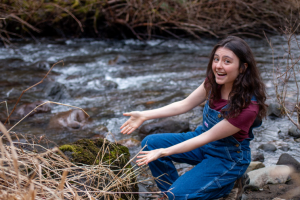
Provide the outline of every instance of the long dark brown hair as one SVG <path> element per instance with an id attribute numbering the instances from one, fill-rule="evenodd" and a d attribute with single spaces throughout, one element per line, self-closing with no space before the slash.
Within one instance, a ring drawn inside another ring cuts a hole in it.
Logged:
<path id="1" fill-rule="evenodd" d="M 228 119 L 229 118 L 238 116 L 244 108 L 248 107 L 251 102 L 251 99 L 253 95 L 256 97 L 256 101 L 259 106 L 258 118 L 261 119 L 266 116 L 267 109 L 267 105 L 265 104 L 266 96 L 265 86 L 262 80 L 255 61 L 254 56 L 250 48 L 246 42 L 240 38 L 233 36 L 229 36 L 218 43 L 213 49 L 210 56 L 210 60 L 208 65 L 206 74 L 207 78 L 204 85 L 206 90 L 206 97 L 210 96 L 209 100 L 209 104 L 211 107 L 213 101 L 221 98 L 219 90 L 219 86 L 215 80 L 215 76 L 212 69 L 212 65 L 215 53 L 218 48 L 223 47 L 228 49 L 232 51 L 239 59 L 239 69 L 241 72 L 236 79 L 233 84 L 231 92 L 229 93 L 228 102 L 228 106 L 224 109 L 221 112 L 224 117 Z M 245 67 L 244 63 L 248 63 L 248 67 Z"/>

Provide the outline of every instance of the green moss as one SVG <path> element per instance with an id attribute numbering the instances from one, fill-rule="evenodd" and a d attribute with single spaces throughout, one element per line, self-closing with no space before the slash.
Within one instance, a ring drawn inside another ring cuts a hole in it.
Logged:
<path id="1" fill-rule="evenodd" d="M 63 145 L 58 148 L 63 152 L 67 151 L 74 152 L 76 151 L 76 147 L 75 149 L 74 146 L 66 144 L 67 145 Z"/>
<path id="2" fill-rule="evenodd" d="M 116 174 L 120 172 L 118 169 L 122 169 L 126 165 L 130 159 L 130 154 L 128 148 L 119 144 L 109 142 L 100 138 L 95 140 L 86 139 L 82 139 L 75 142 L 71 144 L 66 144 L 59 147 L 60 150 L 65 153 L 69 157 L 72 162 L 79 164 L 85 164 L 90 165 L 95 164 L 97 165 L 101 161 L 106 164 L 114 163 L 108 167 L 114 170 Z M 131 165 L 128 164 L 124 173 L 131 173 L 133 169 L 131 169 Z M 137 192 L 138 188 L 137 184 L 133 184 L 130 190 Z M 136 182 L 136 177 L 133 176 L 131 180 L 132 184 Z M 125 195 L 121 195 L 123 199 L 129 199 Z M 101 182 L 103 180 L 95 180 L 95 183 Z M 135 198 L 138 199 L 138 195 L 135 195 Z M 44 174 L 44 176 L 49 176 L 49 174 Z M 71 155 L 66 152 L 72 152 Z M 54 176 L 51 173 L 50 176 Z"/>
<path id="3" fill-rule="evenodd" d="M 114 162 L 114 165 L 121 168 L 128 162 L 130 158 L 130 154 L 128 148 L 119 144 L 111 143 L 102 139 L 91 140 L 87 139 L 82 139 L 71 144 L 68 144 L 60 146 L 59 149 L 63 152 L 69 151 L 72 152 L 71 158 L 70 158 L 72 162 L 86 164 L 90 165 L 95 164 L 99 164 L 100 160 L 104 163 L 110 163 Z"/>

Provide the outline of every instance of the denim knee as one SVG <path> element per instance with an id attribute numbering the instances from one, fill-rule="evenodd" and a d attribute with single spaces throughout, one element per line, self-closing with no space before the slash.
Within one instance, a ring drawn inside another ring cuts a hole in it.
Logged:
<path id="1" fill-rule="evenodd" d="M 148 147 L 150 142 L 151 145 L 152 140 L 152 138 L 151 140 L 152 135 L 149 135 L 147 136 L 143 139 L 141 143 L 141 147 L 145 149 L 143 150 L 149 150 Z"/>

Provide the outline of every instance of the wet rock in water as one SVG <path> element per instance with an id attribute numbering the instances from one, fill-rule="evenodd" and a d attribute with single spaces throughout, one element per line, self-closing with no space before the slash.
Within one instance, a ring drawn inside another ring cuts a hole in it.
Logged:
<path id="1" fill-rule="evenodd" d="M 295 125 L 291 125 L 293 126 L 289 127 L 288 134 L 293 137 L 296 138 L 300 138 L 300 131 Z"/>
<path id="2" fill-rule="evenodd" d="M 279 147 L 280 150 L 285 151 L 289 151 L 290 149 L 290 147 L 288 146 L 283 146 Z"/>
<path id="3" fill-rule="evenodd" d="M 70 95 L 65 85 L 55 82 L 49 82 L 44 88 L 44 92 L 47 97 L 51 97 L 54 101 L 57 101 L 62 99 L 66 99 L 70 98 Z"/>
<path id="4" fill-rule="evenodd" d="M 300 138 L 296 139 L 295 138 L 295 142 L 300 143 Z"/>
<path id="5" fill-rule="evenodd" d="M 44 61 L 39 61 L 35 63 L 34 62 L 33 67 L 41 70 L 47 70 L 47 72 L 50 68 L 50 64 L 48 62 Z"/>
<path id="6" fill-rule="evenodd" d="M 286 165 L 291 166 L 298 172 L 300 172 L 300 164 L 297 160 L 287 153 L 283 153 L 279 158 L 277 163 L 275 164 L 278 165 Z"/>
<path id="7" fill-rule="evenodd" d="M 82 110 L 78 109 L 76 110 L 71 110 L 64 112 L 59 113 L 50 118 L 50 122 L 49 123 L 48 128 L 60 129 L 64 128 L 73 129 L 79 129 L 83 127 L 84 125 L 88 123 L 89 116 L 86 115 Z"/>
<path id="8" fill-rule="evenodd" d="M 185 132 L 189 131 L 189 122 L 185 121 L 178 121 L 167 119 L 154 123 L 150 123 L 142 126 L 139 131 L 140 131 L 141 135 L 144 136 L 151 134 L 164 133 L 178 133 Z"/>
<path id="9" fill-rule="evenodd" d="M 251 153 L 251 160 L 253 161 L 257 161 L 264 162 L 264 158 L 265 160 L 263 152 L 258 151 L 254 151 L 252 152 Z"/>
<path id="10" fill-rule="evenodd" d="M 42 104 L 47 101 L 36 101 L 36 102 L 24 104 L 16 108 L 14 115 L 16 115 L 22 117 L 26 116 L 29 113 L 33 110 L 33 112 L 28 116 L 33 116 L 34 114 L 41 113 L 46 113 L 51 111 L 51 107 L 50 103 L 47 103 L 37 108 L 36 107 Z"/>
<path id="11" fill-rule="evenodd" d="M 290 179 L 290 176 L 293 171 L 289 166 L 283 165 L 273 165 L 275 166 L 271 166 L 255 170 L 251 171 L 248 173 L 250 180 L 250 181 L 249 185 L 252 186 L 261 188 L 265 185 L 267 184 L 271 184 L 284 183 Z"/>
<path id="12" fill-rule="evenodd" d="M 118 86 L 118 84 L 112 81 L 108 80 L 103 80 L 103 82 L 102 83 L 106 90 L 107 89 L 116 89 Z"/>
<path id="13" fill-rule="evenodd" d="M 281 105 L 278 103 L 274 101 L 274 102 L 269 103 L 268 107 L 267 112 L 268 115 L 272 115 L 277 117 L 281 117 L 282 116 Z"/>
<path id="14" fill-rule="evenodd" d="M 261 144 L 258 148 L 258 149 L 262 149 L 264 151 L 271 152 L 275 152 L 277 149 L 275 145 L 271 144 Z"/>
<path id="15" fill-rule="evenodd" d="M 140 146 L 141 142 L 135 139 L 131 138 L 127 139 L 124 139 L 117 141 L 117 143 L 127 147 L 129 148 L 133 147 L 137 147 Z"/>
<path id="16" fill-rule="evenodd" d="M 255 162 L 251 162 L 245 173 L 249 173 L 248 172 L 258 169 L 266 167 L 265 166 L 262 162 L 254 161 Z"/>
<path id="17" fill-rule="evenodd" d="M 94 132 L 95 134 L 104 135 L 108 132 L 108 128 L 107 127 L 103 125 L 99 125 L 98 127 L 94 129 Z"/>
<path id="18" fill-rule="evenodd" d="M 121 55 L 117 55 L 113 60 L 109 60 L 108 64 L 111 65 L 125 63 L 129 62 L 127 61 L 129 60 L 125 57 Z"/>

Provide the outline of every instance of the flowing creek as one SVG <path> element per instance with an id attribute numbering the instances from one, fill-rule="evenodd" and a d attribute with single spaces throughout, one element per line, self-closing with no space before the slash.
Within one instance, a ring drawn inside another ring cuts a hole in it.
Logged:
<path id="1" fill-rule="evenodd" d="M 162 40 L 140 41 L 134 40 L 112 41 L 100 41 L 89 39 L 52 41 L 48 39 L 44 39 L 37 42 L 14 41 L 10 48 L 0 48 L 0 90 L 1 98 L 0 102 L 7 101 L 10 112 L 22 91 L 40 81 L 54 63 L 63 60 L 64 64 L 58 63 L 44 81 L 37 86 L 32 88 L 24 93 L 19 104 L 29 103 L 41 100 L 49 100 L 82 108 L 92 117 L 83 127 L 72 129 L 53 129 L 50 119 L 57 113 L 73 109 L 64 105 L 51 104 L 51 112 L 37 114 L 27 118 L 11 130 L 39 138 L 44 136 L 53 142 L 44 145 L 50 147 L 72 142 L 82 138 L 91 138 L 98 137 L 101 131 L 99 127 L 105 126 L 112 133 L 106 137 L 112 141 L 132 138 L 140 142 L 141 138 L 137 130 L 130 135 L 122 135 L 119 128 L 127 119 L 121 113 L 136 110 L 143 110 L 156 108 L 185 98 L 204 81 L 209 53 L 218 40 L 212 39 L 205 39 L 201 41 L 183 40 Z M 300 161 L 300 145 L 287 133 L 291 122 L 286 118 L 267 117 L 260 128 L 255 130 L 255 138 L 251 145 L 254 152 L 260 144 L 272 143 L 279 149 L 274 152 L 264 152 L 266 166 L 275 164 L 282 153 L 288 153 Z M 246 39 L 253 51 L 267 89 L 269 99 L 275 99 L 275 93 L 273 83 L 273 74 L 272 51 L 265 39 Z M 190 129 L 194 130 L 202 121 L 202 111 L 199 106 L 189 112 L 172 118 L 176 120 L 189 120 Z M 286 44 L 282 36 L 271 37 L 273 44 L 275 57 L 283 57 L 283 48 Z M 0 103 L 1 120 L 3 120 L 6 112 L 5 103 Z M 129 149 L 133 157 L 140 150 L 140 146 L 134 146 Z M 22 118 L 13 114 L 10 127 Z M 296 95 L 288 93 L 289 101 L 296 101 Z M 285 145 L 290 150 L 284 151 L 278 148 Z"/>

